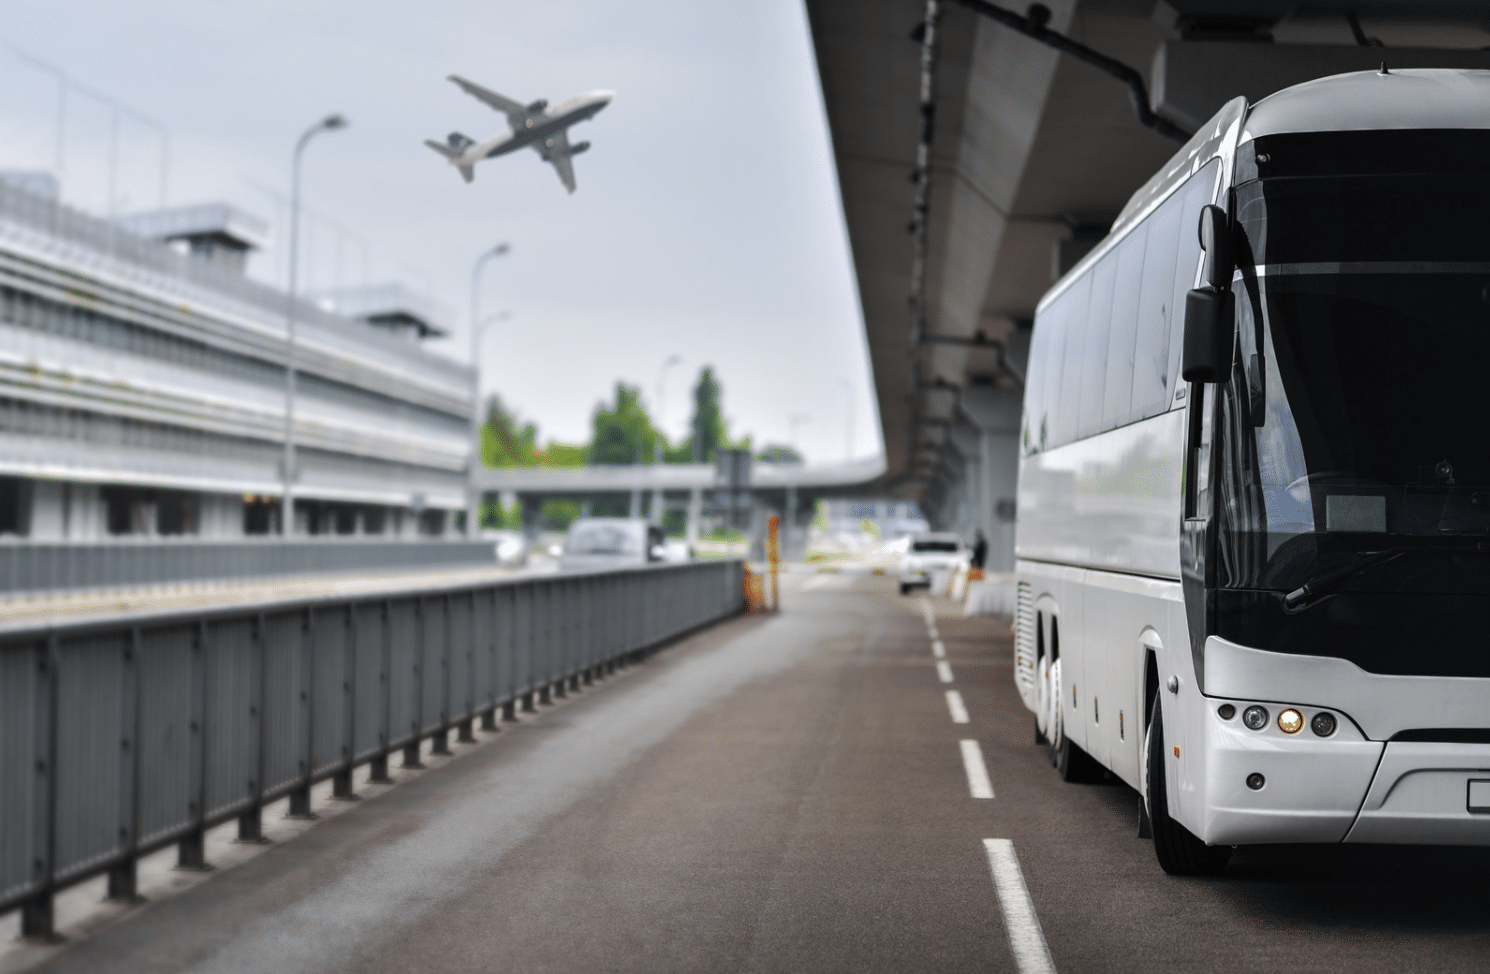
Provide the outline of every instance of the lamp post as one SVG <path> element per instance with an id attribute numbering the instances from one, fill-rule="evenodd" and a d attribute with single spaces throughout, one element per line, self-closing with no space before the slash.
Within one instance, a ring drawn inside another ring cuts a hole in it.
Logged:
<path id="1" fill-rule="evenodd" d="M 479 315 L 480 274 L 490 260 L 507 254 L 510 250 L 509 244 L 502 242 L 482 253 L 477 259 L 473 267 L 471 285 L 471 361 L 474 372 L 473 381 L 472 422 L 472 454 L 469 468 L 466 520 L 466 535 L 474 539 L 479 532 L 480 491 L 478 481 L 480 467 L 481 393 L 480 357 L 481 339 L 485 324 Z"/>
<path id="2" fill-rule="evenodd" d="M 666 374 L 671 367 L 681 362 L 681 356 L 673 353 L 660 365 L 657 382 L 657 436 L 654 442 L 654 468 L 663 462 L 663 438 L 661 426 L 665 419 L 664 395 Z M 660 471 L 653 470 L 654 487 L 651 520 L 660 527 L 663 522 L 663 508 L 664 504 L 663 491 L 660 479 Z"/>
<path id="3" fill-rule="evenodd" d="M 287 318 L 285 427 L 282 478 L 283 483 L 280 530 L 281 536 L 287 538 L 294 533 L 294 507 L 293 484 L 296 477 L 296 461 L 294 435 L 294 421 L 296 390 L 296 303 L 298 228 L 301 162 L 304 149 L 316 135 L 341 129 L 347 126 L 347 120 L 339 114 L 332 114 L 305 131 L 296 143 L 292 158 Z"/>

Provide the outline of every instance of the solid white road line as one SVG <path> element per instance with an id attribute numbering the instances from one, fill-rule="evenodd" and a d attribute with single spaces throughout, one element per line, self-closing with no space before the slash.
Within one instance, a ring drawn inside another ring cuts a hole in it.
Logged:
<path id="1" fill-rule="evenodd" d="M 984 843 L 994 883 L 1004 918 L 1016 967 L 1020 974 L 1055 974 L 1055 968 L 1011 841 L 1006 839 L 985 839 Z"/>
<path id="2" fill-rule="evenodd" d="M 953 673 L 948 663 L 944 660 L 938 660 L 936 663 L 937 671 L 941 682 L 946 683 L 953 683 Z"/>
<path id="3" fill-rule="evenodd" d="M 952 721 L 957 724 L 969 724 L 969 716 L 959 692 L 954 690 L 950 690 L 945 693 Z"/>
<path id="4" fill-rule="evenodd" d="M 981 799 L 991 799 L 995 797 L 993 788 L 986 769 L 980 747 L 976 740 L 965 739 L 960 742 L 961 752 L 969 785 L 971 797 Z"/>
<path id="5" fill-rule="evenodd" d="M 939 659 L 943 659 L 946 657 L 944 644 L 938 639 L 933 639 L 932 644 L 931 643 L 934 656 Z"/>

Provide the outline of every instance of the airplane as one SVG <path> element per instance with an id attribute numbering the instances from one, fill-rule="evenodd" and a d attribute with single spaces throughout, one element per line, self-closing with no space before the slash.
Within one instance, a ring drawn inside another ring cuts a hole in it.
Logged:
<path id="1" fill-rule="evenodd" d="M 452 75 L 447 78 L 474 97 L 507 116 L 511 132 L 480 143 L 458 132 L 451 132 L 444 144 L 431 139 L 424 142 L 455 166 L 468 184 L 474 179 L 474 165 L 481 160 L 509 153 L 526 146 L 536 150 L 543 160 L 552 164 L 569 193 L 574 193 L 576 185 L 571 158 L 591 147 L 588 141 L 570 145 L 567 132 L 571 125 L 590 119 L 613 100 L 614 92 L 597 91 L 582 95 L 551 108 L 541 99 L 526 105 L 508 98 L 458 76 Z"/>

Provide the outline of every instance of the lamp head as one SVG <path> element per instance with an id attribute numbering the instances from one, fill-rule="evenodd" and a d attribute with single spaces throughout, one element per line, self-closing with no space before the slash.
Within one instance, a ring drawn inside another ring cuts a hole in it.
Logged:
<path id="1" fill-rule="evenodd" d="M 321 123 L 321 127 L 328 131 L 335 131 L 347 127 L 349 123 L 345 117 L 339 114 L 333 114 L 326 117 Z"/>
<path id="2" fill-rule="evenodd" d="M 492 249 L 491 253 L 496 256 L 506 255 L 510 249 L 509 243 L 503 242 L 497 245 Z"/>

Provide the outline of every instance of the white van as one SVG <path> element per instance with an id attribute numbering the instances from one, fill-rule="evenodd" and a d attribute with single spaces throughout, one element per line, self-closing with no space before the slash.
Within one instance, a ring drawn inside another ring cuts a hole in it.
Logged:
<path id="1" fill-rule="evenodd" d="M 663 560 L 664 537 L 661 529 L 640 518 L 602 517 L 582 517 L 570 522 L 561 557 L 561 569 L 566 570 L 588 570 L 642 565 Z"/>

